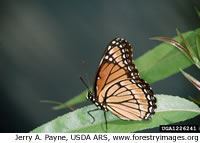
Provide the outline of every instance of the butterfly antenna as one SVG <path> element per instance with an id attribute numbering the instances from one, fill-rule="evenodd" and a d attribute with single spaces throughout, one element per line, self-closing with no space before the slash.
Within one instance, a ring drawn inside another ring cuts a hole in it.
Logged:
<path id="1" fill-rule="evenodd" d="M 84 61 L 82 61 L 84 68 L 85 73 L 87 80 L 87 81 L 90 87 L 90 84 L 91 86 L 88 74 L 86 68 L 86 62 Z"/>
<path id="2" fill-rule="evenodd" d="M 80 75 L 80 79 L 84 85 L 85 85 L 88 90 L 89 91 L 90 91 L 88 86 L 85 82 L 81 76 Z"/>

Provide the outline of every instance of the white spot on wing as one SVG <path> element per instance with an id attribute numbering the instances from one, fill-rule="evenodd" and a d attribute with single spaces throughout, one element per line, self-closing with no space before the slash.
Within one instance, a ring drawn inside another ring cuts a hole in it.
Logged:
<path id="1" fill-rule="evenodd" d="M 123 58 L 126 59 L 125 53 L 124 55 L 123 53 Z"/>
<path id="2" fill-rule="evenodd" d="M 138 87 L 142 88 L 142 85 L 140 84 L 138 84 Z"/>
<path id="3" fill-rule="evenodd" d="M 151 99 L 150 95 L 147 95 L 147 99 L 150 100 L 151 100 Z"/>
<path id="4" fill-rule="evenodd" d="M 128 65 L 128 70 L 131 71 L 130 65 L 129 67 Z"/>
<path id="5" fill-rule="evenodd" d="M 149 111 L 152 112 L 152 109 L 154 108 L 150 107 L 149 106 Z"/>
<path id="6" fill-rule="evenodd" d="M 148 119 L 150 115 L 150 113 L 147 113 L 146 117 L 144 118 L 147 119 Z"/>
<path id="7" fill-rule="evenodd" d="M 108 49 L 109 50 L 113 47 L 111 46 L 109 46 Z"/>
<path id="8" fill-rule="evenodd" d="M 136 81 L 132 80 L 131 79 L 132 83 L 136 83 L 134 82 Z"/>
<path id="9" fill-rule="evenodd" d="M 115 44 L 116 42 L 117 41 L 112 41 L 112 44 Z"/>
<path id="10" fill-rule="evenodd" d="M 128 64 L 126 60 L 124 60 L 124 63 L 127 65 Z"/>

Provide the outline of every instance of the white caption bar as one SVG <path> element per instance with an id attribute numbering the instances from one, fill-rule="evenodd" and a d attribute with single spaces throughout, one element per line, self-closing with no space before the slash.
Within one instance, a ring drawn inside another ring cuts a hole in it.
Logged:
<path id="1" fill-rule="evenodd" d="M 103 133 L 37 133 L 1 133 L 0 135 L 0 139 L 2 143 L 95 143 L 126 143 L 146 143 L 148 140 L 148 143 L 156 143 L 154 142 L 163 143 L 195 143 L 199 142 L 200 138 L 200 134 L 198 133 L 107 133 L 109 134 Z"/>

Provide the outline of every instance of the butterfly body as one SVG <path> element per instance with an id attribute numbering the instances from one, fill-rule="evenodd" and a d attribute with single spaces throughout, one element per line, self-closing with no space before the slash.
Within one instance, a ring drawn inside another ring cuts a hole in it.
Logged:
<path id="1" fill-rule="evenodd" d="M 103 110 L 106 112 L 108 111 L 107 106 L 106 108 L 106 103 L 105 102 L 103 103 L 99 103 L 97 99 L 98 98 L 95 98 L 93 94 L 89 91 L 86 97 L 86 99 L 91 101 L 92 103 L 96 105 L 98 109 Z"/>
<path id="2" fill-rule="evenodd" d="M 111 41 L 105 50 L 99 64 L 95 79 L 95 82 L 93 87 L 94 91 L 94 95 L 91 91 L 88 91 L 87 99 L 93 103 L 100 109 L 104 111 L 104 115 L 106 120 L 105 111 L 109 111 L 121 119 L 126 120 L 149 120 L 154 113 L 156 106 L 156 99 L 153 92 L 151 87 L 147 82 L 140 78 L 139 73 L 134 64 L 132 56 L 132 49 L 130 44 L 125 39 L 121 38 L 116 38 Z"/>

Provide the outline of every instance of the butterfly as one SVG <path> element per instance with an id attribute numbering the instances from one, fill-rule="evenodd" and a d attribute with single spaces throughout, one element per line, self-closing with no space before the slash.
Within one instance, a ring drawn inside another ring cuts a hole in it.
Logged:
<path id="1" fill-rule="evenodd" d="M 91 113 L 92 112 L 100 109 L 104 111 L 104 115 L 106 123 L 106 132 L 107 130 L 107 125 L 106 112 L 109 111 L 121 119 L 126 120 L 147 120 L 151 119 L 151 116 L 155 113 L 154 111 L 156 108 L 156 99 L 153 92 L 151 87 L 147 82 L 140 78 L 139 73 L 134 64 L 132 56 L 132 50 L 131 46 L 128 41 L 122 38 L 116 38 L 110 42 L 105 50 L 103 55 L 98 66 L 94 84 L 93 88 L 94 94 L 88 89 L 88 93 L 86 97 L 89 100 L 97 106 L 97 109 L 91 110 L 87 113 L 92 117 L 94 122 L 95 120 Z"/>

